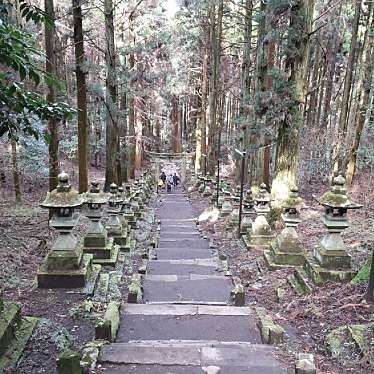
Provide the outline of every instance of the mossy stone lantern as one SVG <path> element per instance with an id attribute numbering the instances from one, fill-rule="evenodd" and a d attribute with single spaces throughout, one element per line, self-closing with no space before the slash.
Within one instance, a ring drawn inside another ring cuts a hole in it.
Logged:
<path id="1" fill-rule="evenodd" d="M 92 255 L 83 255 L 83 246 L 71 232 L 78 222 L 79 216 L 75 209 L 82 206 L 84 202 L 84 198 L 70 185 L 68 173 L 63 172 L 58 175 L 58 185 L 56 189 L 48 193 L 46 199 L 39 205 L 43 208 L 51 210 L 53 215 L 49 225 L 57 230 L 59 235 L 52 247 L 45 260 L 37 272 L 38 288 L 77 288 L 85 286 L 86 278 L 91 269 Z"/>
<path id="2" fill-rule="evenodd" d="M 243 219 L 241 225 L 240 232 L 241 230 L 241 235 L 245 235 L 249 231 L 247 230 L 252 228 L 252 224 L 253 222 L 251 216 L 255 215 L 254 207 L 254 203 L 251 189 L 247 189 L 246 195 L 243 202 Z"/>
<path id="3" fill-rule="evenodd" d="M 85 199 L 85 204 L 87 205 L 86 216 L 91 220 L 91 225 L 88 232 L 84 238 L 84 246 L 88 248 L 102 247 L 106 245 L 106 231 L 104 227 L 101 223 L 102 211 L 102 206 L 108 202 L 108 196 L 100 190 L 98 181 L 92 181 L 90 190 L 84 195 Z"/>
<path id="4" fill-rule="evenodd" d="M 90 190 L 85 195 L 85 202 L 88 208 L 86 215 L 91 221 L 91 225 L 83 240 L 84 244 L 84 252 L 93 254 L 93 262 L 96 264 L 114 266 L 117 262 L 119 250 L 118 246 L 114 245 L 114 238 L 108 238 L 107 230 L 103 226 L 101 223 L 102 211 L 102 206 L 108 202 L 108 195 L 99 190 L 99 183 L 95 181 L 92 181 Z"/>
<path id="5" fill-rule="evenodd" d="M 284 223 L 285 227 L 277 237 L 275 242 L 272 243 L 270 251 L 265 251 L 264 256 L 268 267 L 272 270 L 288 266 L 294 267 L 295 266 L 303 266 L 305 263 L 305 254 L 300 240 L 297 233 L 296 228 L 301 221 L 300 216 L 300 209 L 304 201 L 299 196 L 297 186 L 291 186 L 288 197 L 282 203 L 283 212 L 281 216 Z"/>
<path id="6" fill-rule="evenodd" d="M 204 186 L 203 195 L 204 197 L 208 197 L 212 195 L 212 188 L 211 184 L 212 182 L 212 178 L 210 173 L 207 173 L 207 174 L 204 179 Z"/>
<path id="7" fill-rule="evenodd" d="M 224 201 L 222 205 L 221 211 L 221 215 L 224 216 L 229 216 L 233 209 L 231 201 L 231 194 L 229 190 L 227 188 L 224 192 Z"/>
<path id="8" fill-rule="evenodd" d="M 132 207 L 131 201 L 131 197 L 129 197 L 124 200 L 124 210 L 123 215 L 131 227 L 131 228 L 135 229 L 136 227 L 136 223 L 137 221 L 133 210 Z"/>
<path id="9" fill-rule="evenodd" d="M 199 175 L 198 178 L 199 181 L 198 190 L 199 193 L 203 193 L 203 192 L 205 188 L 205 177 L 203 175 Z"/>
<path id="10" fill-rule="evenodd" d="M 109 236 L 115 237 L 115 245 L 116 243 L 116 238 L 122 237 L 122 223 L 120 218 L 122 206 L 121 205 L 123 199 L 118 193 L 118 187 L 114 182 L 110 186 L 110 190 L 108 202 L 108 206 L 107 210 L 109 217 L 108 221 L 106 225 L 106 229 Z"/>
<path id="11" fill-rule="evenodd" d="M 345 183 L 345 179 L 341 174 L 333 178 L 331 189 L 320 197 L 316 199 L 325 209 L 321 219 L 324 225 L 327 229 L 327 232 L 320 244 L 314 251 L 314 255 L 321 267 L 329 269 L 349 269 L 351 266 L 351 257 L 348 253 L 345 245 L 342 239 L 341 234 L 349 225 L 347 218 L 347 210 L 363 208 L 363 205 L 351 202 L 347 195 Z"/>
<path id="12" fill-rule="evenodd" d="M 237 186 L 235 190 L 233 195 L 231 197 L 233 209 L 231 213 L 230 212 L 230 217 L 228 222 L 228 226 L 231 227 L 237 226 L 239 223 L 239 218 L 240 198 L 240 186 Z"/>
<path id="13" fill-rule="evenodd" d="M 254 208 L 257 216 L 250 229 L 247 230 L 247 235 L 242 237 L 248 250 L 256 247 L 265 249 L 269 248 L 272 240 L 274 240 L 274 235 L 273 235 L 269 224 L 266 217 L 270 210 L 270 203 L 271 199 L 269 194 L 266 189 L 266 185 L 262 183 L 257 194 L 256 194 L 254 198 L 255 204 Z"/>

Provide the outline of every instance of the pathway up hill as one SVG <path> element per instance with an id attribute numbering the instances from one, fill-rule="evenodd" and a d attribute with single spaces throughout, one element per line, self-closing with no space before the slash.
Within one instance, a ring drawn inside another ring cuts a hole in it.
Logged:
<path id="1" fill-rule="evenodd" d="M 233 374 L 241 373 L 262 374 L 284 374 L 288 371 L 274 358 L 272 346 L 262 345 L 253 310 L 248 307 L 237 307 L 230 305 L 230 294 L 233 287 L 231 278 L 224 275 L 215 252 L 209 248 L 208 240 L 203 239 L 196 228 L 191 206 L 184 195 L 177 189 L 170 194 L 163 194 L 161 202 L 158 207 L 158 214 L 161 224 L 160 240 L 156 249 L 156 259 L 148 261 L 146 274 L 143 278 L 143 304 L 126 304 L 122 306 L 121 324 L 115 343 L 103 346 L 100 354 L 99 361 L 107 373 L 113 374 L 126 373 L 145 373 L 156 374 L 175 373 L 210 373 Z"/>

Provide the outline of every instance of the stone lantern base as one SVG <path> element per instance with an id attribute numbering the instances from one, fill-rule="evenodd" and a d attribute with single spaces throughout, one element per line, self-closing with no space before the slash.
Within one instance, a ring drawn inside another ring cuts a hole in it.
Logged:
<path id="1" fill-rule="evenodd" d="M 15 366 L 21 356 L 23 351 L 37 324 L 38 320 L 37 318 L 29 317 L 22 317 L 21 312 L 21 306 L 15 303 L 7 302 L 3 302 L 0 295 L 0 371 L 1 373 L 7 369 Z"/>
<path id="2" fill-rule="evenodd" d="M 300 241 L 296 232 L 295 228 L 291 227 L 286 227 L 278 236 L 275 242 L 271 244 L 270 250 L 264 251 L 264 255 L 265 261 L 267 265 L 270 270 L 275 270 L 281 268 L 288 267 L 303 266 L 305 263 L 305 255 Z"/>
<path id="3" fill-rule="evenodd" d="M 268 249 L 270 248 L 272 242 L 274 241 L 275 237 L 271 231 L 270 227 L 265 217 L 266 216 L 261 215 L 256 218 L 252 225 L 252 229 L 248 230 L 247 235 L 243 236 L 243 240 L 245 245 L 248 250 L 257 248 Z"/>
<path id="4" fill-rule="evenodd" d="M 81 242 L 72 250 L 51 250 L 37 272 L 37 280 L 39 288 L 84 288 L 89 281 L 94 286 L 102 266 L 93 264 L 93 254 L 83 254 L 83 247 Z"/>
<path id="5" fill-rule="evenodd" d="M 274 235 L 259 235 L 251 234 L 249 239 L 248 234 L 242 236 L 244 244 L 248 250 L 259 248 L 262 249 L 269 249 L 271 245 L 272 241 L 274 241 L 275 237 Z"/>
<path id="6" fill-rule="evenodd" d="M 123 213 L 123 219 L 125 219 L 130 227 L 133 229 L 135 229 L 137 226 L 137 219 L 134 213 L 130 214 Z"/>
<path id="7" fill-rule="evenodd" d="M 115 266 L 118 258 L 119 250 L 119 246 L 114 245 L 114 238 L 105 238 L 104 245 L 101 240 L 95 241 L 93 236 L 92 238 L 88 233 L 84 239 L 84 245 L 83 252 L 88 253 L 93 255 L 93 263 L 96 264 L 111 266 Z M 101 237 L 97 239 L 102 239 Z"/>
<path id="8" fill-rule="evenodd" d="M 342 269 L 338 270 L 323 268 L 314 257 L 307 257 L 303 267 L 295 267 L 294 274 L 288 277 L 288 281 L 297 294 L 306 294 L 312 292 L 316 286 L 320 286 L 329 281 L 345 283 L 351 281 L 357 272 L 352 269 Z"/>

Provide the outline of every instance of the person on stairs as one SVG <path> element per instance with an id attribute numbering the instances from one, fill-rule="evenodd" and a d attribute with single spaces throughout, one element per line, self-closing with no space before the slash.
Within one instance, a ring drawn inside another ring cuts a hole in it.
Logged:
<path id="1" fill-rule="evenodd" d="M 180 179 L 178 175 L 175 173 L 174 172 L 173 179 L 173 186 L 176 187 L 177 187 Z"/>
<path id="2" fill-rule="evenodd" d="M 170 173 L 170 175 L 168 175 L 166 179 L 167 191 L 169 194 L 171 191 L 171 190 L 173 183 L 173 177 Z"/>
<path id="3" fill-rule="evenodd" d="M 167 179 L 166 175 L 164 171 L 163 170 L 160 176 L 160 181 L 162 181 L 162 188 L 166 187 L 165 186 L 166 180 Z"/>

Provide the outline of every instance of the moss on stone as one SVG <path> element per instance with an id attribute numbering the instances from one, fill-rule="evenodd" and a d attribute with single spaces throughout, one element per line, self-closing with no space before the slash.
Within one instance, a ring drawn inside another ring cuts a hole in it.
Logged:
<path id="1" fill-rule="evenodd" d="M 322 196 L 318 201 L 322 204 L 324 204 L 337 207 L 343 207 L 348 206 L 351 204 L 347 196 L 348 195 L 343 195 L 334 193 L 330 191 L 329 191 L 322 195 Z"/>
<path id="2" fill-rule="evenodd" d="M 40 205 L 47 208 L 52 207 L 58 208 L 59 207 L 76 207 L 81 205 L 85 202 L 82 196 L 78 194 L 77 190 L 72 189 L 68 192 L 59 192 L 58 193 L 56 189 L 51 192 L 48 192 L 46 198 Z"/>
<path id="3" fill-rule="evenodd" d="M 352 284 L 356 284 L 369 281 L 371 266 L 371 259 L 368 259 L 363 265 L 358 272 L 351 282 Z"/>
<path id="4" fill-rule="evenodd" d="M 80 354 L 76 352 L 69 350 L 65 350 L 60 354 L 58 359 L 57 362 L 57 369 L 59 374 L 82 374 L 82 370 L 80 364 Z"/>

